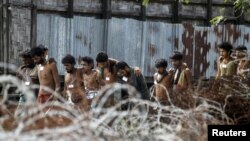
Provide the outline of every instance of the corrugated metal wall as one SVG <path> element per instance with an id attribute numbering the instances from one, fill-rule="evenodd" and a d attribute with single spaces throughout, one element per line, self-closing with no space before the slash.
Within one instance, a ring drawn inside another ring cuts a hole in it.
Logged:
<path id="1" fill-rule="evenodd" d="M 49 48 L 49 55 L 57 60 L 60 74 L 64 74 L 64 70 L 61 64 L 61 60 L 64 55 L 69 53 L 74 55 L 76 57 L 88 55 L 94 58 L 99 51 L 103 50 L 107 52 L 109 56 L 117 59 L 126 61 L 130 66 L 139 66 L 145 76 L 152 76 L 154 72 L 154 61 L 158 58 L 169 58 L 173 50 L 184 51 L 186 61 L 192 69 L 194 77 L 205 76 L 207 77 L 214 76 L 216 72 L 216 61 L 217 55 L 216 46 L 223 41 L 229 41 L 234 45 L 244 44 L 248 47 L 250 47 L 249 38 L 250 28 L 245 26 L 225 25 L 206 27 L 202 27 L 189 24 L 174 24 L 162 22 L 142 21 L 131 19 L 113 18 L 108 20 L 98 19 L 91 17 L 74 16 L 72 19 L 64 18 L 58 15 L 50 14 L 37 14 L 37 44 L 46 44 Z"/>

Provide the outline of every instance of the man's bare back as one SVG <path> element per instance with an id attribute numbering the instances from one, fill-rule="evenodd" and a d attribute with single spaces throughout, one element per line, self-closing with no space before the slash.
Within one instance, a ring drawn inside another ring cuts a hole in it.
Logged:
<path id="1" fill-rule="evenodd" d="M 170 93 L 172 90 L 172 81 L 171 83 L 172 76 L 171 74 L 161 75 L 157 73 L 155 75 L 156 79 L 155 77 L 156 80 L 155 81 L 156 86 L 155 84 L 155 95 L 157 99 L 158 100 L 162 102 L 167 100 L 167 96 L 169 92 Z"/>

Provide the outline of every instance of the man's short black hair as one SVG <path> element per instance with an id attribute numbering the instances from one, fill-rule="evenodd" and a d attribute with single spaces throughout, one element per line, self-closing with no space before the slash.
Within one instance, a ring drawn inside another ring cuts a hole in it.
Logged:
<path id="1" fill-rule="evenodd" d="M 96 57 L 96 62 L 107 62 L 108 60 L 108 55 L 104 52 L 99 52 Z"/>
<path id="2" fill-rule="evenodd" d="M 83 56 L 85 57 L 81 57 L 80 56 L 79 61 L 83 61 L 88 63 L 89 64 L 94 64 L 94 62 L 93 58 L 92 58 L 88 56 Z"/>
<path id="3" fill-rule="evenodd" d="M 19 54 L 20 57 L 25 58 L 32 58 L 31 55 L 30 49 L 27 49 L 23 51 Z"/>
<path id="4" fill-rule="evenodd" d="M 236 47 L 235 50 L 238 51 L 247 51 L 247 47 L 243 45 L 240 45 Z"/>
<path id="5" fill-rule="evenodd" d="M 227 51 L 228 52 L 232 52 L 233 46 L 228 42 L 222 42 L 222 43 L 218 45 L 218 47 Z"/>
<path id="6" fill-rule="evenodd" d="M 33 47 L 30 52 L 30 53 L 32 57 L 36 56 L 40 56 L 44 55 L 44 51 L 43 48 L 42 48 L 38 46 L 37 47 Z"/>
<path id="7" fill-rule="evenodd" d="M 82 61 L 87 62 L 88 66 L 89 65 L 93 64 L 92 68 L 91 69 L 95 68 L 94 67 L 94 61 L 93 58 L 88 56 L 83 56 L 85 57 L 79 57 L 79 64 L 81 60 Z"/>
<path id="8" fill-rule="evenodd" d="M 177 60 L 182 60 L 183 58 L 183 54 L 182 53 L 178 51 L 174 51 L 172 55 L 171 54 L 170 59 Z"/>
<path id="9" fill-rule="evenodd" d="M 62 64 L 66 64 L 66 63 L 75 65 L 76 63 L 75 59 L 72 55 L 68 54 L 62 59 L 61 63 L 62 61 Z"/>
<path id="10" fill-rule="evenodd" d="M 167 60 L 162 58 L 163 59 L 157 59 L 155 62 L 155 67 L 158 68 L 162 67 L 166 68 L 168 65 L 168 64 Z"/>
<path id="11" fill-rule="evenodd" d="M 49 50 L 48 49 L 45 45 L 40 44 L 36 47 L 40 47 L 44 52 Z"/>
<path id="12" fill-rule="evenodd" d="M 126 67 L 130 67 L 129 66 L 126 62 L 122 61 L 121 61 L 117 63 L 116 64 L 115 66 L 117 70 L 123 69 L 123 71 Z"/>

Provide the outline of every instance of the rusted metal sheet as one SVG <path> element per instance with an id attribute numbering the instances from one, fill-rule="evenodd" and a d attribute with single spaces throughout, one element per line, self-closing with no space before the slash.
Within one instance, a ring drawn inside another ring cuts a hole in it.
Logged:
<path id="1" fill-rule="evenodd" d="M 164 22 L 141 21 L 130 19 L 113 18 L 108 20 L 98 19 L 87 17 L 76 16 L 72 19 L 63 18 L 57 15 L 45 14 L 38 14 L 37 44 L 43 43 L 49 47 L 50 56 L 54 57 L 58 63 L 60 73 L 63 74 L 64 70 L 61 64 L 61 60 L 64 55 L 68 53 L 72 54 L 76 57 L 88 55 L 94 58 L 99 51 L 103 50 L 107 52 L 110 57 L 120 60 L 124 60 L 131 66 L 137 66 L 141 68 L 142 72 L 145 76 L 153 76 L 154 72 L 155 72 L 154 67 L 155 60 L 159 58 L 165 58 L 169 61 L 169 57 L 175 49 L 184 53 L 184 60 L 192 70 L 194 78 L 198 78 L 201 76 L 210 77 L 215 75 L 217 67 L 216 62 L 218 57 L 217 46 L 223 41 L 228 41 L 235 46 L 242 44 L 246 45 L 249 49 L 250 45 L 249 38 L 250 28 L 245 26 L 227 25 L 222 25 L 207 27 L 197 26 L 191 23 L 177 24 L 166 23 Z M 171 67 L 170 61 L 168 66 Z"/>
<path id="2" fill-rule="evenodd" d="M 184 54 L 184 59 L 185 61 L 192 70 L 195 70 L 193 69 L 194 59 L 194 40 L 195 28 L 192 24 L 188 24 L 187 23 L 183 24 L 183 30 L 181 30 L 182 34 L 181 33 L 182 37 L 180 39 L 183 41 L 181 42 L 183 47 L 182 51 L 185 55 Z M 194 74 L 194 71 L 193 72 Z"/>
<path id="3" fill-rule="evenodd" d="M 63 74 L 63 70 L 62 66 L 61 61 L 62 58 L 65 54 L 70 53 L 70 49 L 72 48 L 72 34 L 73 30 L 72 25 L 73 24 L 71 19 L 69 19 L 58 16 L 46 14 L 38 14 L 37 31 L 37 44 L 42 44 L 48 47 L 49 51 L 49 56 L 54 58 L 57 62 L 57 66 L 59 69 L 60 74 Z"/>
<path id="4" fill-rule="evenodd" d="M 108 32 L 107 36 L 108 36 L 107 48 L 107 52 L 110 57 L 125 61 L 130 65 L 133 66 L 137 66 L 141 67 L 141 63 L 142 47 L 143 49 L 142 42 L 143 35 L 142 32 L 142 26 L 143 26 L 141 21 L 130 19 L 125 19 L 111 18 L 113 19 L 109 20 L 108 27 Z"/>
<path id="5" fill-rule="evenodd" d="M 146 76 L 151 76 L 153 75 L 155 71 L 154 67 L 156 59 L 160 58 L 164 58 L 168 60 L 169 60 L 169 56 L 171 55 L 172 51 L 173 44 L 174 38 L 172 38 L 172 24 L 165 23 L 161 22 L 144 22 L 144 29 L 143 35 L 144 33 L 143 48 L 144 48 L 142 56 L 142 63 L 141 65 L 143 69 Z"/>
<path id="6" fill-rule="evenodd" d="M 103 50 L 104 38 L 105 34 L 104 33 L 104 20 L 100 19 L 96 19 L 92 17 L 87 17 L 75 16 L 73 20 L 73 31 L 71 41 L 72 39 L 72 47 L 70 52 L 77 58 L 80 56 L 89 56 L 95 59 L 96 55 L 98 52 Z"/>
<path id="7" fill-rule="evenodd" d="M 93 18 L 89 17 L 80 17 L 76 16 L 72 19 L 65 18 L 57 15 L 47 14 L 38 14 L 37 37 L 37 44 L 43 44 L 49 48 L 49 56 L 55 58 L 60 74 L 64 74 L 64 69 L 61 63 L 61 59 L 67 54 L 73 54 L 76 58 L 76 60 L 79 56 L 83 56 L 87 55 L 93 57 L 102 49 L 103 43 L 103 20 L 97 20 Z"/>

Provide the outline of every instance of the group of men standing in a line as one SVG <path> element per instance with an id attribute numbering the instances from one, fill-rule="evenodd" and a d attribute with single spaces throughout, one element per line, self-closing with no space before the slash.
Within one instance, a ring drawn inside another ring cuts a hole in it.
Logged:
<path id="1" fill-rule="evenodd" d="M 151 95 L 141 71 L 138 67 L 133 68 L 123 61 L 119 61 L 108 57 L 107 53 L 99 52 L 96 57 L 96 66 L 92 57 L 87 56 L 81 57 L 77 60 L 73 56 L 69 54 L 62 58 L 61 62 L 64 66 L 66 73 L 64 77 L 64 85 L 61 89 L 59 74 L 58 75 L 57 62 L 53 59 L 48 57 L 48 49 L 41 45 L 38 46 L 25 51 L 20 54 L 23 64 L 17 71 L 17 75 L 27 86 L 35 84 L 40 85 L 39 89 L 35 89 L 34 92 L 39 103 L 44 103 L 47 101 L 56 100 L 52 93 L 56 92 L 65 98 L 67 102 L 84 111 L 88 111 L 90 108 L 92 100 L 98 97 L 98 92 L 106 85 L 110 85 L 117 82 L 123 84 L 128 84 L 135 87 L 137 91 L 141 94 L 141 98 L 145 100 L 150 100 L 153 95 L 159 102 L 163 104 L 168 100 L 167 98 L 169 93 L 181 93 L 192 90 L 192 73 L 188 66 L 183 60 L 183 53 L 175 51 L 170 57 L 173 67 L 167 70 L 168 64 L 167 60 L 163 58 L 156 60 L 155 64 L 156 72 L 154 75 L 154 85 Z M 231 44 L 227 42 L 223 42 L 218 46 L 220 55 L 218 63 L 218 72 L 216 76 L 216 79 L 223 77 L 229 78 L 237 75 L 242 81 L 248 79 L 248 72 L 250 64 L 246 57 L 247 48 L 243 46 L 240 46 L 235 49 L 236 53 L 236 58 L 232 57 L 233 48 Z M 111 97 L 107 105 L 111 106 L 115 104 Z M 20 96 L 20 102 L 25 101 L 25 97 L 22 93 Z M 77 62 L 82 67 L 76 68 L 75 66 Z"/>

